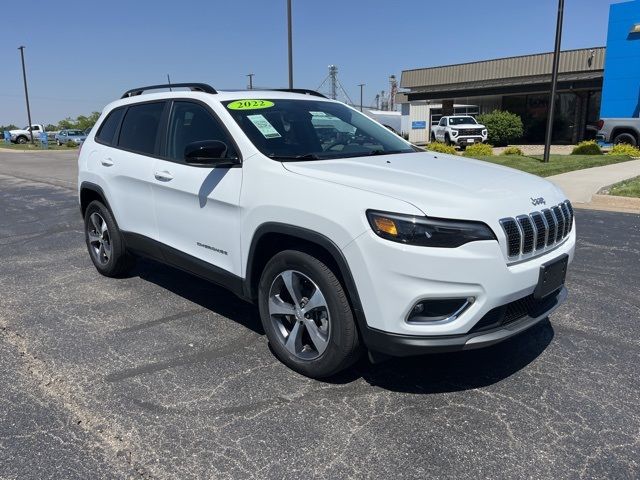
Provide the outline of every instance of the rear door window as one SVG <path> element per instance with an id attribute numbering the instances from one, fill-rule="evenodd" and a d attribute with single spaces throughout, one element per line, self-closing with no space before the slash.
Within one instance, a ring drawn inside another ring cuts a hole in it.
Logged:
<path id="1" fill-rule="evenodd" d="M 121 120 L 124 113 L 124 108 L 118 108 L 109 113 L 107 117 L 102 124 L 98 132 L 95 137 L 98 142 L 108 145 L 112 145 L 116 131 L 119 125 Z"/>
<path id="2" fill-rule="evenodd" d="M 165 105 L 165 102 L 156 102 L 134 105 L 129 107 L 122 122 L 118 144 L 120 148 L 146 155 L 154 155 L 156 148 L 156 143 L 158 136 L 160 122 Z"/>

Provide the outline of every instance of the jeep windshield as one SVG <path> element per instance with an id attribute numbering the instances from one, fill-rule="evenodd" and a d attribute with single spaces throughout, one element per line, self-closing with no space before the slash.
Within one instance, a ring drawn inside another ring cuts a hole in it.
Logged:
<path id="1" fill-rule="evenodd" d="M 364 115 L 339 103 L 309 100 L 273 99 L 243 100 L 223 102 L 225 107 L 252 142 L 265 155 L 278 161 L 303 161 L 417 152 L 412 146 L 385 128 Z"/>

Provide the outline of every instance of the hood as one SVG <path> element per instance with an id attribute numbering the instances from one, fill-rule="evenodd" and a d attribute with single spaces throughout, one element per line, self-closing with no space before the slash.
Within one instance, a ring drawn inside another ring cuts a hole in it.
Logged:
<path id="1" fill-rule="evenodd" d="M 477 123 L 466 123 L 464 124 L 450 125 L 450 128 L 455 129 L 463 128 L 486 129 L 485 125 Z"/>
<path id="2" fill-rule="evenodd" d="M 285 168 L 294 173 L 388 196 L 411 203 L 429 216 L 458 219 L 479 220 L 495 225 L 500 218 L 524 214 L 557 204 L 566 199 L 561 190 L 553 184 L 539 177 L 483 161 L 443 154 L 434 154 L 430 152 L 414 153 L 330 160 L 283 163 Z M 535 198 L 537 206 L 532 205 Z"/>

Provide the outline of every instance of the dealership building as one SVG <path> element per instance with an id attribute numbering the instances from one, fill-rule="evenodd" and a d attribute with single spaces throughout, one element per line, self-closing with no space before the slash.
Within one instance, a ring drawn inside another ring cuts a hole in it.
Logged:
<path id="1" fill-rule="evenodd" d="M 549 106 L 549 94 L 551 87 L 552 53 L 537 54 L 452 65 L 413 69 L 402 71 L 400 86 L 403 90 L 395 99 L 401 106 L 403 123 L 402 128 L 412 142 L 419 144 L 429 142 L 431 126 L 437 124 L 443 115 L 466 114 L 477 115 L 499 109 L 517 114 L 523 119 L 524 131 L 523 143 L 543 143 Z M 640 100 L 640 0 L 634 0 L 629 2 L 613 4 L 610 8 L 607 46 L 563 51 L 560 55 L 553 139 L 555 144 L 574 144 L 582 140 L 595 138 L 599 117 L 637 117 Z"/>

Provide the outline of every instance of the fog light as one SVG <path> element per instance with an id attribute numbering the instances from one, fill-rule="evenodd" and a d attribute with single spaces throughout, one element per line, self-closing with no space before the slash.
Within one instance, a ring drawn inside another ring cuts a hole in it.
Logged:
<path id="1" fill-rule="evenodd" d="M 430 299 L 420 301 L 414 305 L 407 318 L 407 323 L 425 323 L 441 321 L 450 321 L 455 319 L 459 316 L 476 300 L 473 296 L 466 298 Z"/>

